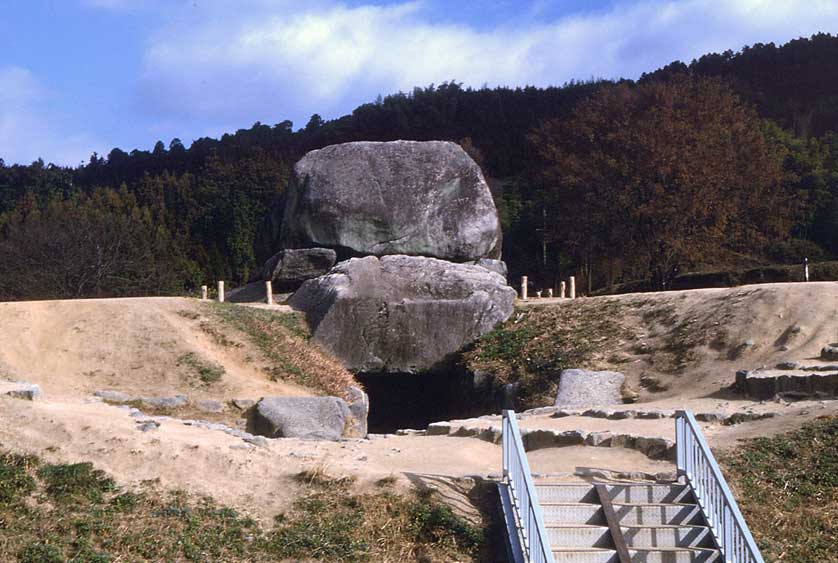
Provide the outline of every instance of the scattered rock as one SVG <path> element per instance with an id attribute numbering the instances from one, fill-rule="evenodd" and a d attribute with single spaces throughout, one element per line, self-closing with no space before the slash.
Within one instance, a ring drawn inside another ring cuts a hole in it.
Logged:
<path id="1" fill-rule="evenodd" d="M 181 394 L 180 394 L 169 397 L 143 397 L 139 399 L 144 405 L 156 408 L 177 408 L 182 407 L 188 404 L 188 396 Z"/>
<path id="2" fill-rule="evenodd" d="M 13 381 L 0 381 L 0 396 L 4 396 L 31 401 L 39 400 L 43 398 L 43 393 L 39 385 L 21 381 L 11 382 Z"/>
<path id="3" fill-rule="evenodd" d="M 797 370 L 801 368 L 802 364 L 797 361 L 784 361 L 777 364 L 776 368 L 780 370 Z"/>
<path id="4" fill-rule="evenodd" d="M 821 359 L 829 361 L 838 361 L 838 343 L 834 344 L 831 344 L 823 347 L 820 354 Z"/>
<path id="5" fill-rule="evenodd" d="M 98 397 L 107 402 L 120 403 L 128 403 L 136 400 L 135 397 L 125 393 L 114 390 L 99 390 L 94 392 L 94 396 Z"/>
<path id="6" fill-rule="evenodd" d="M 721 413 L 713 412 L 706 412 L 702 413 L 696 413 L 694 418 L 698 421 L 714 423 L 721 423 L 725 421 L 725 415 Z"/>
<path id="7" fill-rule="evenodd" d="M 218 413 L 223 412 L 224 408 L 224 404 L 218 400 L 210 399 L 206 399 L 197 401 L 196 406 L 200 411 L 211 413 Z"/>
<path id="8" fill-rule="evenodd" d="M 354 386 L 347 387 L 346 397 L 351 415 L 350 429 L 347 433 L 347 436 L 364 438 L 367 434 L 368 428 L 367 424 L 368 420 L 369 404 L 369 399 L 367 394 L 359 388 Z"/>
<path id="9" fill-rule="evenodd" d="M 251 408 L 256 405 L 256 401 L 252 399 L 248 399 L 236 398 L 231 401 L 234 407 L 240 410 L 245 411 Z"/>
<path id="10" fill-rule="evenodd" d="M 291 306 L 305 313 L 315 342 L 339 359 L 349 370 L 373 372 L 390 371 L 408 373 L 429 369 L 503 321 L 512 313 L 516 293 L 501 276 L 478 266 L 455 264 L 432 258 L 401 256 L 368 257 L 341 262 L 327 275 L 305 282 L 289 301 Z"/>
<path id="11" fill-rule="evenodd" d="M 621 390 L 626 377 L 622 373 L 610 371 L 591 371 L 580 369 L 565 369 L 560 373 L 559 387 L 555 403 L 556 406 L 592 405 L 603 405 L 618 404 L 622 402 Z"/>
<path id="12" fill-rule="evenodd" d="M 244 441 L 249 444 L 260 447 L 268 447 L 269 443 L 268 439 L 263 436 L 250 436 L 244 438 Z"/>
<path id="13" fill-rule="evenodd" d="M 160 426 L 159 422 L 152 420 L 147 420 L 145 421 L 138 421 L 138 429 L 142 432 L 147 432 L 155 430 Z"/>
<path id="14" fill-rule="evenodd" d="M 739 412 L 740 413 L 735 413 L 725 418 L 723 422 L 724 425 L 733 425 L 746 422 L 761 420 L 769 418 L 773 418 L 777 416 L 776 412 L 757 413 Z"/>
<path id="15" fill-rule="evenodd" d="M 393 142 L 353 142 L 330 146 L 307 153 L 295 166 L 288 189 L 282 231 L 283 248 L 326 247 L 348 254 L 381 256 L 395 254 L 430 256 L 457 262 L 499 257 L 501 236 L 499 220 L 490 190 L 478 166 L 458 144 L 433 140 L 428 142 L 397 141 Z"/>
<path id="16" fill-rule="evenodd" d="M 257 434 L 273 438 L 283 437 L 310 438 L 336 440 L 342 437 L 346 429 L 347 422 L 351 415 L 349 408 L 344 400 L 336 397 L 265 397 L 257 403 L 253 419 L 254 430 Z"/>
<path id="17" fill-rule="evenodd" d="M 641 419 L 653 419 L 670 418 L 675 416 L 675 411 L 669 410 L 646 410 L 642 411 L 636 411 L 636 418 Z"/>

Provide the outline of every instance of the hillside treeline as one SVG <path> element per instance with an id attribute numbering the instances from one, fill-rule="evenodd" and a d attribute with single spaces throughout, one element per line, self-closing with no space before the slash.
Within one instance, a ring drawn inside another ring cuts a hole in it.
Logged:
<path id="1" fill-rule="evenodd" d="M 9 299 L 179 293 L 218 278 L 243 284 L 257 266 L 276 250 L 284 193 L 293 164 L 309 150 L 350 140 L 443 139 L 459 142 L 479 162 L 492 186 L 505 230 L 504 255 L 513 278 L 525 273 L 545 286 L 566 275 L 579 275 L 582 287 L 591 290 L 628 280 L 646 279 L 661 288 L 683 271 L 824 259 L 838 256 L 838 37 L 822 34 L 778 46 L 757 44 L 736 53 L 708 54 L 689 64 L 676 62 L 634 81 L 592 81 L 547 88 L 465 88 L 454 82 L 391 95 L 356 108 L 351 115 L 326 122 L 315 114 L 304 127 L 295 131 L 291 122 L 255 125 L 217 139 L 201 138 L 186 147 L 179 139 L 157 143 L 152 151 L 114 149 L 106 156 L 94 154 L 86 165 L 70 168 L 35 163 L 0 167 L 0 300 Z"/>

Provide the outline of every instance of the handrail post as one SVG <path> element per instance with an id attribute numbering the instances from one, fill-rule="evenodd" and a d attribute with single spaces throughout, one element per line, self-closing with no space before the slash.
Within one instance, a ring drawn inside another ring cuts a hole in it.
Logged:
<path id="1" fill-rule="evenodd" d="M 515 412 L 511 410 L 504 410 L 502 414 L 502 450 L 504 479 L 509 487 L 512 504 L 520 526 L 522 535 L 522 543 L 529 563 L 554 563 L 552 552 L 541 509 L 517 422 Z"/>
<path id="2" fill-rule="evenodd" d="M 676 431 L 676 463 L 679 477 L 683 476 L 686 483 L 691 489 L 705 518 L 726 563 L 765 563 L 713 454 L 703 437 L 697 422 L 691 412 L 684 410 L 678 410 L 675 417 Z"/>

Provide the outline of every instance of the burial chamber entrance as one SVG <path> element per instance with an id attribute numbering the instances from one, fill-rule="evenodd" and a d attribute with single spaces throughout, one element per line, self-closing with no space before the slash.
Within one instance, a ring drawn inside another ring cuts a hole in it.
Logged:
<path id="1" fill-rule="evenodd" d="M 497 389 L 493 382 L 461 369 L 448 369 L 431 372 L 421 373 L 362 373 L 355 375 L 369 396 L 368 432 L 377 434 L 392 433 L 399 429 L 423 429 L 433 422 L 474 417 L 499 412 L 504 403 L 502 389 Z"/>

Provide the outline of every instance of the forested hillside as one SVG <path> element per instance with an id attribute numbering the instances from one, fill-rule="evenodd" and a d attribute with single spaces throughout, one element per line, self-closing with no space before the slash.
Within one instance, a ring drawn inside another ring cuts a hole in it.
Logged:
<path id="1" fill-rule="evenodd" d="M 675 62 L 636 81 L 570 83 L 561 87 L 468 89 L 454 82 L 391 95 L 356 108 L 351 115 L 327 122 L 315 115 L 297 132 L 287 120 L 274 125 L 257 124 L 218 139 L 201 138 L 187 147 L 177 138 L 150 151 L 113 149 L 107 156 L 94 154 L 85 166 L 65 169 L 38 161 L 28 166 L 0 164 L 0 300 L 13 299 L 178 293 L 218 278 L 241 284 L 275 250 L 283 195 L 293 163 L 309 150 L 351 140 L 457 140 L 478 161 L 491 181 L 505 231 L 504 256 L 514 277 L 523 273 L 546 282 L 575 272 L 590 289 L 644 277 L 663 287 L 680 271 L 838 257 L 838 37 L 822 34 L 780 46 L 757 44 L 736 53 L 708 54 L 689 64 Z"/>

